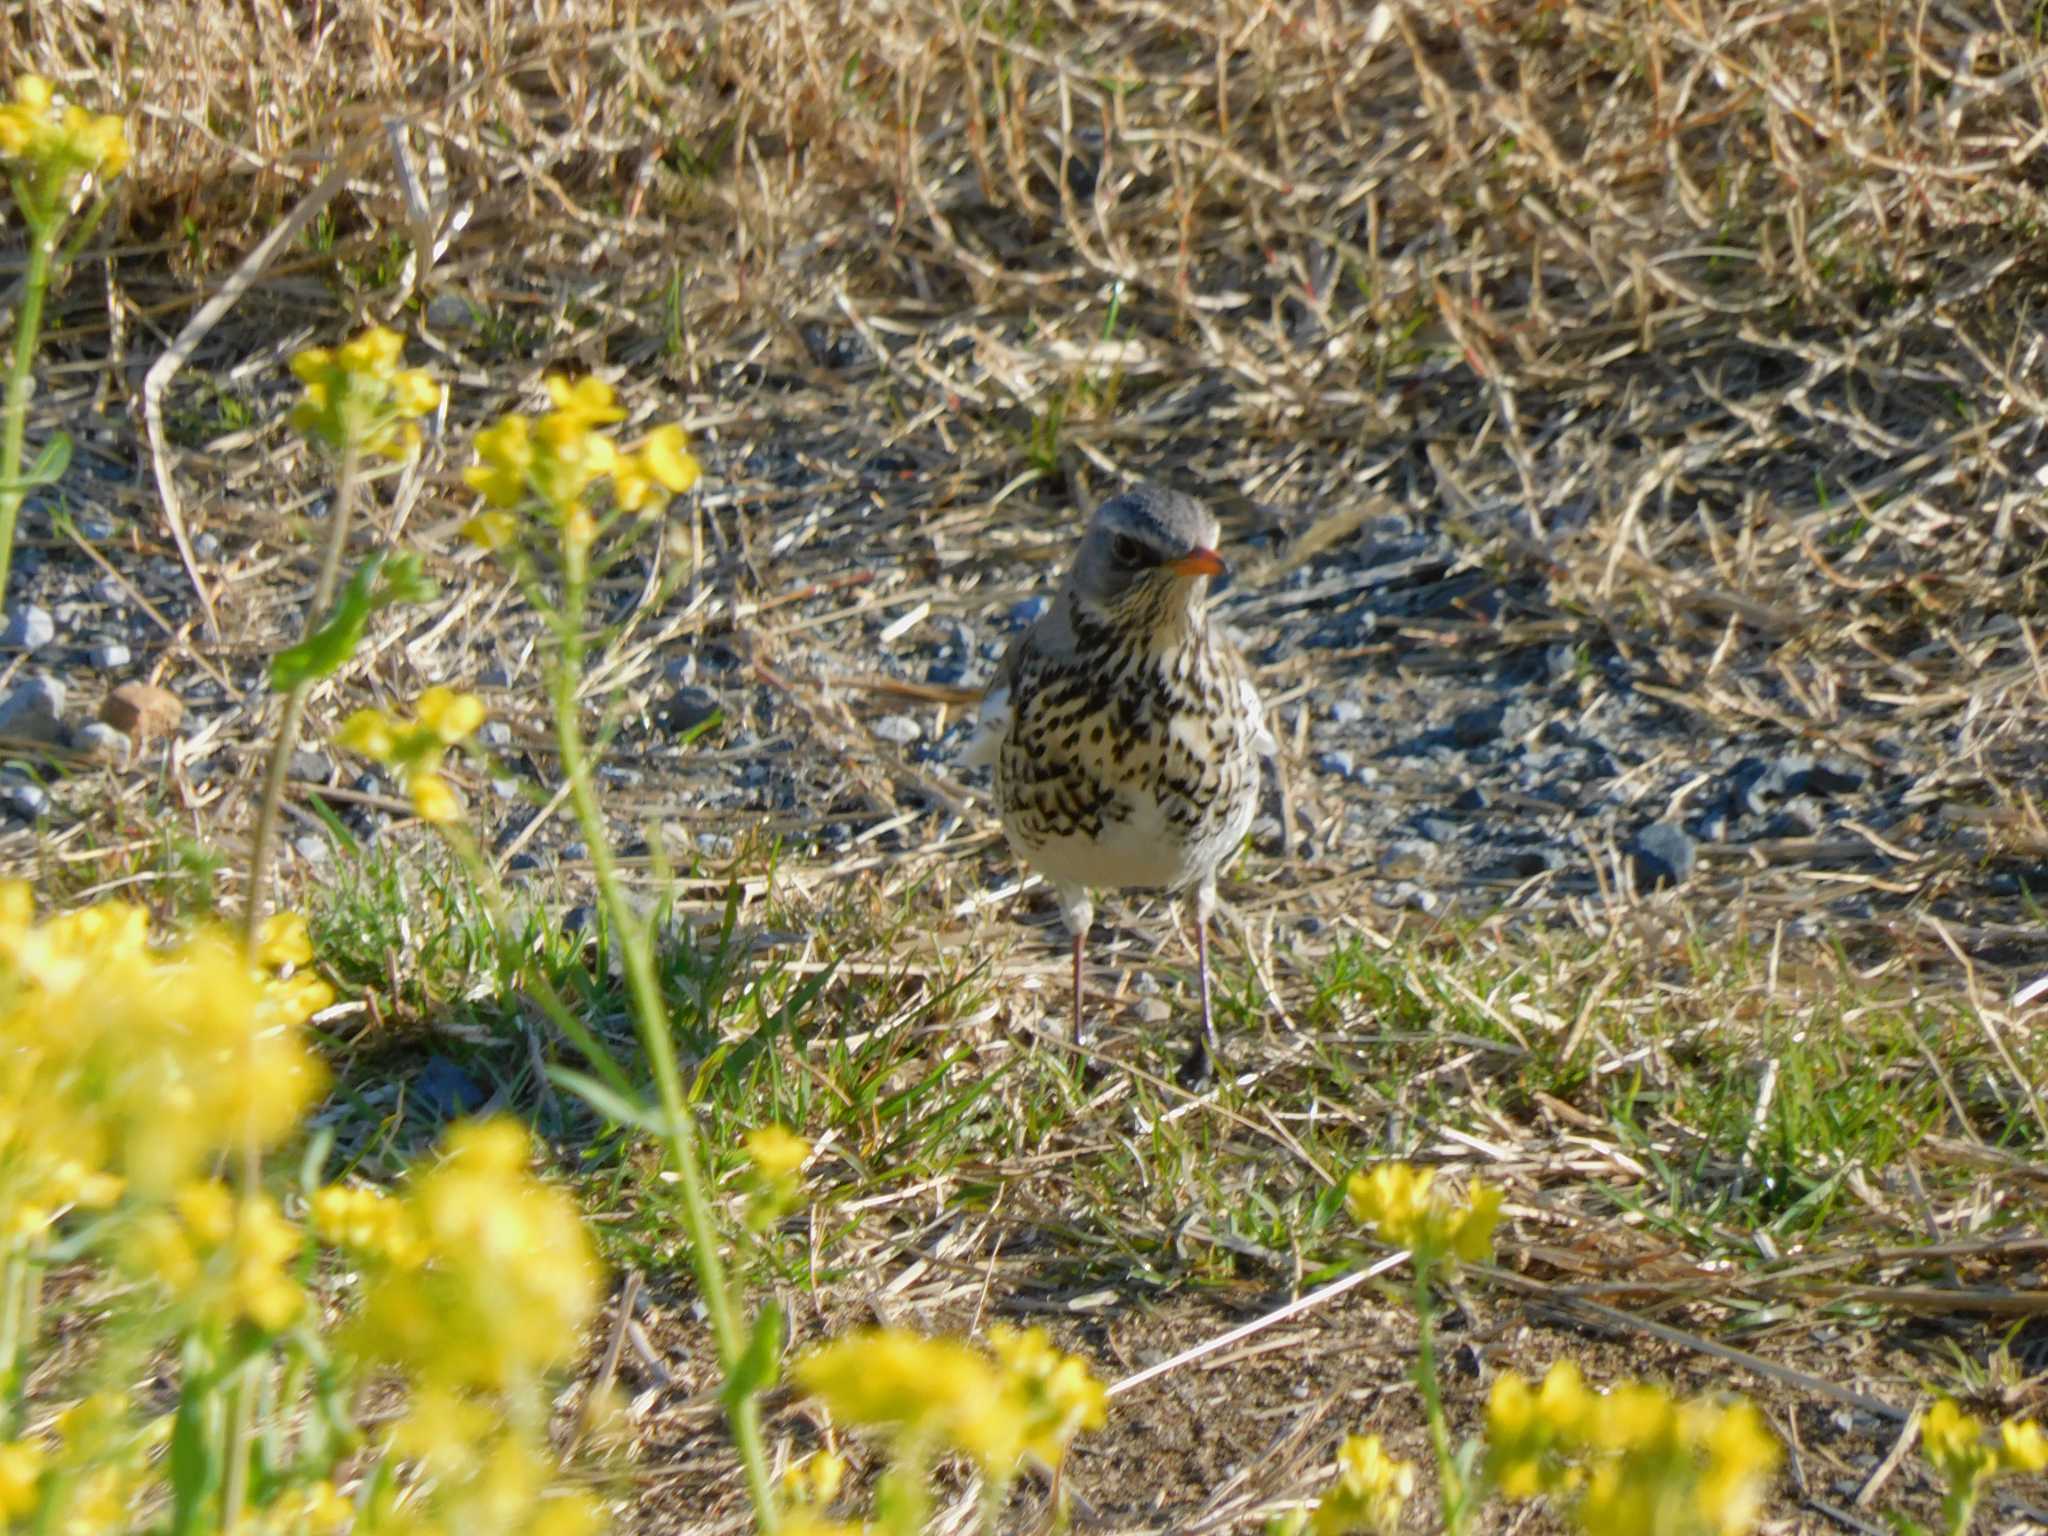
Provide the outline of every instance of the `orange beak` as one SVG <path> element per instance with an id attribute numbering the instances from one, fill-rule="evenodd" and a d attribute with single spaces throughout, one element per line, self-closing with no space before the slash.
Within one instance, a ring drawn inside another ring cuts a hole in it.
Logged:
<path id="1" fill-rule="evenodd" d="M 1165 568 L 1184 578 L 1192 578 L 1201 576 L 1220 577 L 1226 573 L 1227 567 L 1218 554 L 1212 549 L 1199 546 L 1178 559 L 1167 563 Z"/>

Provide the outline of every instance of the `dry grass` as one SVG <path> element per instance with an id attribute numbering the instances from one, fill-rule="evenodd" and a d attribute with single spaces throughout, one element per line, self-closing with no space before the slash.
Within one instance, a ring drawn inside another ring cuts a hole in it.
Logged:
<path id="1" fill-rule="evenodd" d="M 342 157 L 350 180 L 202 341 L 174 396 L 189 517 L 233 552 L 204 573 L 225 641 L 171 603 L 160 668 L 241 676 L 282 631 L 300 561 L 289 522 L 316 484 L 275 410 L 291 345 L 455 294 L 484 319 L 427 326 L 467 427 L 555 366 L 614 368 L 637 409 L 687 413 L 719 472 L 675 558 L 689 567 L 678 604 L 631 626 L 591 686 L 644 710 L 673 648 L 716 640 L 776 697 L 800 809 L 711 861 L 678 902 L 697 918 L 741 880 L 756 947 L 806 974 L 835 959 L 862 1088 L 952 1066 L 987 1077 L 1000 1131 L 956 1143 L 838 1106 L 848 1161 L 807 1329 L 881 1310 L 963 1325 L 996 1304 L 1058 1313 L 1090 1348 L 1132 1370 L 1327 1262 L 1333 1168 L 1374 1149 L 1484 1167 L 1515 1191 L 1514 1268 L 1548 1352 L 1593 1347 L 1641 1364 L 1640 1343 L 1585 1343 L 1598 1301 L 1704 1341 L 1733 1336 L 1800 1379 L 1748 1375 L 1801 1449 L 1796 1529 L 1857 1528 L 1840 1488 L 1877 1466 L 1896 1424 L 1850 1419 L 1832 1389 L 1907 1401 L 1928 1379 L 1959 1380 L 2007 1409 L 2039 1403 L 2040 1025 L 1992 1003 L 1987 964 L 2038 966 L 2048 948 L 2024 889 L 2048 858 L 2040 742 L 2048 725 L 2043 303 L 2048 57 L 2039 8 L 1969 4 L 1261 5 L 447 3 L 224 4 L 20 5 L 0 32 L 0 76 L 35 67 L 96 104 L 135 103 L 137 164 L 105 248 L 61 297 L 43 420 L 68 420 L 104 458 L 140 464 L 140 377 L 197 305 Z M 1454 527 L 1472 580 L 1354 653 L 1277 653 L 1261 679 L 1283 701 L 1396 656 L 1447 673 L 1560 641 L 1619 654 L 1631 685 L 1698 723 L 1860 759 L 1922 809 L 1864 843 L 1777 849 L 1788 869 L 1722 871 L 1682 908 L 1616 888 L 1548 911 L 1587 940 L 1361 917 L 1371 855 L 1314 831 L 1240 897 L 1239 968 L 1286 1016 L 1226 1095 L 1175 1091 L 1171 1041 L 1112 1030 L 1107 1084 L 1072 1082 L 988 1030 L 1019 998 L 961 1001 L 960 978 L 1037 978 L 1047 964 L 991 945 L 974 858 L 990 834 L 945 775 L 875 749 L 857 715 L 876 696 L 939 713 L 958 698 L 883 679 L 872 636 L 884 616 L 968 613 L 1038 584 L 1081 503 L 1138 474 L 1209 487 L 1271 576 L 1345 546 L 1386 511 Z M 1097 1455 L 1098 1501 L 1124 1525 L 1224 1525 L 1305 1484 L 1340 1426 L 1363 1416 L 1413 1438 L 1396 1381 L 1406 1334 L 1383 1313 L 1318 1324 L 1141 1414 Z M 384 687 L 476 671 L 476 632 L 521 634 L 518 607 L 456 549 L 453 466 L 435 457 L 389 501 L 389 521 L 440 558 L 454 595 L 412 630 L 384 629 L 369 670 Z M 649 1525 L 723 1485 L 708 1408 L 661 1392 L 645 1423 Z M 627 733 L 640 821 L 732 831 L 658 739 Z M 1887 898 L 1849 947 L 1786 945 L 1784 925 L 1848 878 Z M 245 763 L 262 720 L 255 697 L 225 713 L 208 748 Z M 234 775 L 178 804 L 217 836 L 239 817 Z M 861 829 L 837 850 L 768 859 L 766 841 L 839 822 Z M 170 559 L 146 476 L 130 488 L 138 558 Z M 1730 1367 L 1664 1335 L 1653 1365 L 1709 1383 Z M 655 1287 L 656 1338 L 702 1354 L 679 1297 Z M 1087 1298 L 1136 1272 L 1157 1296 L 1095 1322 Z M 1491 1301 L 1472 1360 L 1528 1357 Z M 1376 959 L 1297 941 L 1304 914 Z M 385 1010 L 441 1006 L 392 976 Z M 536 725 L 538 700 L 511 687 L 498 713 Z M 402 924 L 364 972 L 413 958 Z M 1291 1376 L 1308 1359 L 1318 1395 L 1298 1411 Z M 1130 1121 L 1184 1128 L 1135 1151 Z M 43 857 L 105 859 L 65 833 Z M 1806 1050 L 1822 1019 L 1841 1052 Z M 208 416 L 223 391 L 250 420 Z"/>

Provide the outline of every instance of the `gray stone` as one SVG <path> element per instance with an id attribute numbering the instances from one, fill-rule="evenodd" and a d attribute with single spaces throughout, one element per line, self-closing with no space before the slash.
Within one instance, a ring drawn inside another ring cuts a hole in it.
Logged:
<path id="1" fill-rule="evenodd" d="M 1013 629 L 1020 629 L 1036 622 L 1050 608 L 1050 598 L 1040 594 L 1028 597 L 1013 604 L 1007 612 L 1008 625 Z"/>
<path id="2" fill-rule="evenodd" d="M 0 735 L 20 740 L 53 743 L 62 738 L 66 691 L 63 684 L 54 678 L 34 677 L 20 683 L 0 702 Z"/>
<path id="3" fill-rule="evenodd" d="M 723 706 L 717 695 L 707 688 L 691 685 L 679 688 L 657 712 L 657 719 L 671 734 L 682 735 L 704 728 L 723 714 Z"/>
<path id="4" fill-rule="evenodd" d="M 465 296 L 450 292 L 435 294 L 426 305 L 425 322 L 429 330 L 475 330 L 481 322 L 481 310 Z"/>
<path id="5" fill-rule="evenodd" d="M 922 737 L 922 728 L 918 721 L 907 715 L 890 714 L 870 722 L 870 729 L 877 738 L 899 746 L 907 746 Z"/>
<path id="6" fill-rule="evenodd" d="M 510 727 L 504 720 L 486 720 L 477 733 L 479 741 L 486 746 L 496 749 L 503 749 L 512 743 L 512 733 Z"/>
<path id="7" fill-rule="evenodd" d="M 331 856 L 332 851 L 326 839 L 318 833 L 308 832 L 295 839 L 293 847 L 308 863 L 319 864 L 325 863 Z"/>
<path id="8" fill-rule="evenodd" d="M 7 613 L 4 627 L 0 627 L 0 646 L 33 651 L 48 645 L 55 638 L 56 628 L 54 618 L 45 608 L 27 603 Z"/>
<path id="9" fill-rule="evenodd" d="M 1314 765 L 1318 771 L 1347 779 L 1351 776 L 1354 766 L 1351 752 L 1340 750 L 1327 750 L 1317 754 L 1314 760 Z"/>
<path id="10" fill-rule="evenodd" d="M 0 803 L 8 812 L 25 821 L 37 821 L 48 812 L 50 805 L 49 795 L 41 786 L 30 783 L 18 783 L 0 786 Z"/>
<path id="11" fill-rule="evenodd" d="M 96 720 L 82 723 L 71 730 L 71 740 L 74 747 L 95 761 L 109 763 L 126 762 L 132 753 L 132 744 L 127 736 L 110 725 Z"/>
<path id="12" fill-rule="evenodd" d="M 104 509 L 88 508 L 78 512 L 73 524 L 80 536 L 90 542 L 101 543 L 112 539 L 117 531 L 117 523 Z"/>
<path id="13" fill-rule="evenodd" d="M 1420 839 L 1396 839 L 1383 849 L 1378 862 L 1379 875 L 1388 878 L 1408 878 L 1423 874 L 1435 865 L 1439 857 L 1439 850 L 1433 843 Z"/>
<path id="14" fill-rule="evenodd" d="M 328 783 L 334 772 L 334 762 L 324 753 L 308 749 L 301 749 L 293 753 L 290 764 L 290 776 L 299 781 L 318 784 Z"/>
<path id="15" fill-rule="evenodd" d="M 1355 700 L 1347 699 L 1339 699 L 1329 706 L 1327 713 L 1331 723 L 1341 726 L 1357 724 L 1364 719 L 1365 713 L 1363 706 Z"/>
<path id="16" fill-rule="evenodd" d="M 111 671 L 126 667 L 133 658 L 130 649 L 124 642 L 108 641 L 93 645 L 88 652 L 89 663 L 98 671 Z"/>
<path id="17" fill-rule="evenodd" d="M 1416 819 L 1415 828 L 1421 837 L 1436 843 L 1444 843 L 1456 838 L 1460 830 L 1458 823 L 1440 816 L 1424 815 Z"/>
<path id="18" fill-rule="evenodd" d="M 1632 849 L 1638 882 L 1643 888 L 1653 890 L 1663 886 L 1681 884 L 1692 872 L 1697 856 L 1697 847 L 1693 838 L 1678 824 L 1660 821 L 1647 827 L 1637 836 Z"/>
<path id="19" fill-rule="evenodd" d="M 1141 1023 L 1152 1025 L 1162 1025 L 1171 1020 L 1173 1009 L 1163 998 L 1147 997 L 1139 1000 L 1134 1006 L 1134 1013 Z"/>

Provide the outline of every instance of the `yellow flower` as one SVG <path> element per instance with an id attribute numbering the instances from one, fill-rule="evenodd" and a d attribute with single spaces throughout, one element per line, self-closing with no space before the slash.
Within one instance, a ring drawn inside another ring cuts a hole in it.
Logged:
<path id="1" fill-rule="evenodd" d="M 267 918 L 260 927 L 258 935 L 258 962 L 266 969 L 276 971 L 309 965 L 314 957 L 307 921 L 303 915 L 288 911 L 280 911 Z"/>
<path id="2" fill-rule="evenodd" d="M 455 1388 L 501 1388 L 561 1362 L 578 1350 L 580 1331 L 598 1301 L 598 1264 L 573 1202 L 528 1174 L 526 1132 L 508 1120 L 459 1125 L 448 1134 L 443 1160 L 418 1179 L 403 1201 L 407 1220 L 424 1257 L 410 1267 L 391 1267 L 370 1281 L 358 1330 L 363 1347 L 374 1357 L 410 1367 L 432 1382 Z"/>
<path id="3" fill-rule="evenodd" d="M 288 1327 L 304 1308 L 304 1295 L 286 1268 L 300 1248 L 300 1234 L 268 1196 L 259 1194 L 238 1203 L 225 1185 L 211 1179 L 190 1181 L 175 1192 L 168 1210 L 152 1213 L 139 1224 L 131 1259 L 136 1268 L 153 1276 L 182 1303 L 201 1315 L 232 1321 L 246 1321 L 269 1333 Z"/>
<path id="4" fill-rule="evenodd" d="M 440 385 L 424 370 L 400 370 L 404 339 L 386 327 L 372 326 L 334 351 L 321 347 L 305 348 L 292 358 L 290 368 L 305 388 L 289 419 L 294 428 L 333 449 L 350 449 L 402 460 L 416 452 L 421 438 L 414 420 L 439 407 Z"/>
<path id="5" fill-rule="evenodd" d="M 2048 1436 L 2034 1420 L 2007 1420 L 2000 1425 L 2000 1459 L 2002 1469 L 2027 1473 L 2037 1473 L 2048 1469 Z"/>
<path id="6" fill-rule="evenodd" d="M 994 1361 L 962 1342 L 924 1337 L 902 1330 L 876 1330 L 845 1337 L 813 1349 L 796 1364 L 795 1378 L 844 1422 L 891 1430 L 903 1447 L 945 1446 L 974 1458 L 992 1478 L 1008 1479 L 1026 1457 L 1057 1467 L 1074 1435 L 1104 1423 L 1107 1393 L 1079 1359 L 1055 1350 L 1044 1331 L 997 1329 L 991 1334 Z"/>
<path id="7" fill-rule="evenodd" d="M 517 533 L 518 523 L 510 512 L 491 510 L 477 514 L 463 523 L 460 529 L 461 536 L 486 551 L 496 551 L 510 543 Z"/>
<path id="8" fill-rule="evenodd" d="M 410 775 L 408 787 L 415 814 L 421 821 L 437 826 L 457 824 L 462 818 L 462 804 L 445 780 L 436 772 L 426 771 Z"/>
<path id="9" fill-rule="evenodd" d="M 688 437 L 681 426 L 670 424 L 655 429 L 638 445 L 637 455 L 646 471 L 655 481 L 672 494 L 680 494 L 692 488 L 701 476 L 701 465 L 688 450 Z"/>
<path id="10" fill-rule="evenodd" d="M 823 1506 L 832 1503 L 842 1485 L 847 1468 L 844 1458 L 829 1450 L 824 1450 L 790 1466 L 783 1475 L 784 1494 L 791 1502 L 801 1505 Z"/>
<path id="11" fill-rule="evenodd" d="M 659 510 L 671 496 L 687 490 L 700 478 L 701 466 L 687 450 L 688 437 L 680 426 L 671 424 L 655 429 L 632 453 L 621 454 L 612 474 L 614 503 L 625 512 L 650 512 Z"/>
<path id="12" fill-rule="evenodd" d="M 430 824 L 445 825 L 461 820 L 462 804 L 438 770 L 448 747 L 468 738 L 483 722 L 487 713 L 481 701 L 473 695 L 437 686 L 428 688 L 415 703 L 415 718 L 407 720 L 376 710 L 360 710 L 351 715 L 334 737 L 338 745 L 403 771 L 416 815 Z"/>
<path id="13" fill-rule="evenodd" d="M 1721 1401 L 1704 1397 L 1678 1401 L 1660 1387 L 1628 1382 L 1605 1394 L 1591 1393 L 1569 1362 L 1558 1363 L 1537 1392 L 1512 1372 L 1496 1380 L 1488 1404 L 1486 1469 L 1496 1488 L 1512 1501 L 1548 1494 L 1570 1497 L 1573 1522 L 1588 1536 L 1741 1536 L 1753 1528 L 1782 1453 L 1755 1407 L 1740 1399 Z"/>
<path id="14" fill-rule="evenodd" d="M 39 1484 L 48 1458 L 42 1447 L 32 1441 L 16 1440 L 0 1445 L 0 1515 L 10 1521 L 25 1520 L 34 1513 L 39 1502 Z"/>
<path id="15" fill-rule="evenodd" d="M 422 693 L 415 706 L 420 725 L 432 733 L 444 744 L 457 744 L 482 726 L 486 717 L 485 705 L 475 695 L 456 691 L 443 686 L 433 686 Z"/>
<path id="16" fill-rule="evenodd" d="M 1415 1469 L 1413 1463 L 1387 1455 L 1379 1435 L 1352 1436 L 1346 1438 L 1338 1453 L 1338 1480 L 1318 1501 L 1309 1526 L 1315 1536 L 1351 1536 L 1351 1532 L 1372 1536 L 1388 1536 L 1398 1529 L 1402 1510 L 1415 1485 Z"/>
<path id="17" fill-rule="evenodd" d="M 93 114 L 73 104 L 59 110 L 49 81 L 34 75 L 23 75 L 15 81 L 13 100 L 0 108 L 0 156 L 23 164 L 19 185 L 24 198 L 24 212 L 33 223 L 45 223 L 61 214 L 80 177 L 91 174 L 107 181 L 124 170 L 130 157 L 123 120 L 118 116 Z"/>
<path id="18" fill-rule="evenodd" d="M 398 730 L 390 717 L 380 710 L 365 708 L 353 712 L 334 735 L 336 745 L 380 763 L 389 763 L 394 757 Z"/>
<path id="19" fill-rule="evenodd" d="M 476 434 L 475 446 L 480 462 L 464 470 L 462 478 L 494 508 L 511 509 L 522 505 L 528 494 L 528 480 L 534 458 L 529 419 L 512 413 Z"/>
<path id="20" fill-rule="evenodd" d="M 613 423 L 625 419 L 626 412 L 616 404 L 615 394 L 610 385 L 595 377 L 585 377 L 573 380 L 563 375 L 547 375 L 543 382 L 555 409 L 552 415 L 568 428 L 579 432 L 593 426 Z"/>
<path id="21" fill-rule="evenodd" d="M 794 1378 L 845 1423 L 892 1431 L 905 1445 L 940 1444 L 974 1457 L 994 1476 L 1013 1473 L 1023 1449 L 1022 1411 L 1004 1392 L 1001 1376 L 987 1358 L 964 1343 L 887 1329 L 855 1333 L 815 1348 L 796 1363 Z"/>
<path id="22" fill-rule="evenodd" d="M 779 1179 L 796 1173 L 811 1153 L 811 1142 L 778 1124 L 769 1124 L 747 1132 L 744 1143 L 745 1151 L 755 1168 L 768 1178 Z"/>
<path id="23" fill-rule="evenodd" d="M 1951 1398 L 1941 1397 L 1925 1414 L 1921 1427 L 1921 1452 L 1943 1477 L 1952 1483 L 1980 1477 L 1990 1470 L 1995 1459 L 1994 1454 L 1984 1440 L 1984 1426 L 1981 1421 L 1965 1412 Z"/>
<path id="24" fill-rule="evenodd" d="M 241 944 L 207 931 L 168 947 L 152 944 L 145 911 L 112 902 L 30 923 L 16 894 L 9 894 L 0 907 L 0 1026 L 10 1046 L 0 1057 L 0 1231 L 16 1242 L 36 1240 L 52 1217 L 69 1205 L 105 1206 L 134 1189 L 144 1200 L 170 1192 L 220 1150 L 274 1144 L 292 1130 L 323 1079 L 300 1028 L 308 1010 L 332 998 L 324 983 L 305 975 L 281 981 L 251 963 Z"/>
<path id="25" fill-rule="evenodd" d="M 1490 1255 L 1493 1231 L 1498 1221 L 1503 1194 L 1499 1189 L 1474 1181 L 1461 1203 L 1435 1187 L 1433 1169 L 1417 1169 L 1401 1163 L 1388 1163 L 1352 1175 L 1346 1186 L 1347 1206 L 1354 1218 L 1375 1229 L 1383 1241 L 1412 1250 L 1419 1265 L 1430 1265 L 1447 1256 L 1478 1263 Z"/>
<path id="26" fill-rule="evenodd" d="M 1076 1433 L 1101 1428 L 1106 1421 L 1108 1392 L 1079 1357 L 1058 1351 L 1043 1327 L 1020 1332 L 1000 1325 L 990 1331 L 990 1348 L 1004 1371 L 1009 1395 L 1021 1405 L 1023 1452 L 1049 1468 L 1058 1466 Z"/>

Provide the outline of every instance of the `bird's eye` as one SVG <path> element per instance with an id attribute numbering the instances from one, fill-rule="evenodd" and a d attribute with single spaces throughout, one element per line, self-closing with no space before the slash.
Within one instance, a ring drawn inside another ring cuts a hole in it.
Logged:
<path id="1" fill-rule="evenodd" d="M 1112 544 L 1112 556 L 1119 564 L 1127 566 L 1137 566 L 1146 562 L 1146 551 L 1139 541 L 1127 535 L 1117 535 Z"/>

